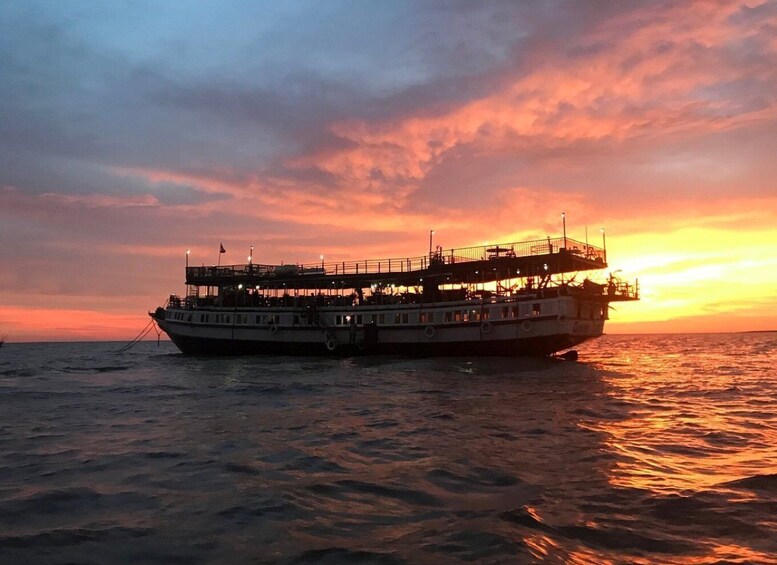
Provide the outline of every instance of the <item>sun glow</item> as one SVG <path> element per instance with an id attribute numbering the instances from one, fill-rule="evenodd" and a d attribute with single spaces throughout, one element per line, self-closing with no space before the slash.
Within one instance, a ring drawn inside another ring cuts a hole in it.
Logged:
<path id="1" fill-rule="evenodd" d="M 639 278 L 642 301 L 618 307 L 609 326 L 622 332 L 630 329 L 658 331 L 662 326 L 668 331 L 681 326 L 683 331 L 725 331 L 755 329 L 773 329 L 777 318 L 777 256 L 773 251 L 777 246 L 777 230 L 742 231 L 689 228 L 667 233 L 637 234 L 613 239 L 608 255 L 613 258 L 610 265 Z"/>

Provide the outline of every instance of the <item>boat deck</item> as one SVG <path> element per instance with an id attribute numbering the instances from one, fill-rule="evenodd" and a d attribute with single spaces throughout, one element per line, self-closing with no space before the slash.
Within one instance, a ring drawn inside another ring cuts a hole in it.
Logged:
<path id="1" fill-rule="evenodd" d="M 187 267 L 185 284 L 197 286 L 230 286 L 239 284 L 272 288 L 323 289 L 333 285 L 343 288 L 366 288 L 373 284 L 408 286 L 422 284 L 424 279 L 441 284 L 478 283 L 522 277 L 540 277 L 557 274 L 602 269 L 607 268 L 605 249 L 568 238 L 549 238 L 542 240 L 498 244 L 447 250 L 438 249 L 428 256 L 388 259 L 277 265 L 253 264 L 203 267 Z"/>

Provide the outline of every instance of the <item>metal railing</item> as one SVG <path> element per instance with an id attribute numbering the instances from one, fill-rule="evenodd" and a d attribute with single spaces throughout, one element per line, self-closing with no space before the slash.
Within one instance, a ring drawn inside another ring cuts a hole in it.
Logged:
<path id="1" fill-rule="evenodd" d="M 423 270 L 433 267 L 467 262 L 562 253 L 569 253 L 593 261 L 606 263 L 606 250 L 574 239 L 560 237 L 520 242 L 490 244 L 445 250 L 438 248 L 431 255 L 400 258 L 371 259 L 355 261 L 325 262 L 302 264 L 286 264 L 278 265 L 258 264 L 200 267 L 187 267 L 187 276 L 200 279 L 228 277 L 239 275 L 263 277 L 280 277 L 322 275 L 371 274 L 400 273 Z"/>

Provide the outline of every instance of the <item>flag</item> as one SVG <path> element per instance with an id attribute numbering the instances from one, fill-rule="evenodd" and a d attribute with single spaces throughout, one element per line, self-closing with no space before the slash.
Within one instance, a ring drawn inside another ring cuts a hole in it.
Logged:
<path id="1" fill-rule="evenodd" d="M 226 252 L 225 247 L 224 249 L 223 244 L 220 243 L 220 249 L 219 253 L 223 253 L 222 254 Z"/>

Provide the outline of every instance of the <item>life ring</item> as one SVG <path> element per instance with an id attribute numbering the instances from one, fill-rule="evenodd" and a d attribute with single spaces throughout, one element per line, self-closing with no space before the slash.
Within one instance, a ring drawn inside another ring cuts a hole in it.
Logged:
<path id="1" fill-rule="evenodd" d="M 481 332 L 485 334 L 487 334 L 491 332 L 493 328 L 492 322 L 488 321 L 483 321 L 481 325 Z"/>
<path id="2" fill-rule="evenodd" d="M 564 324 L 568 321 L 568 317 L 566 315 L 562 314 L 560 315 L 559 315 L 557 319 L 560 324 Z"/>
<path id="3" fill-rule="evenodd" d="M 334 337 L 329 337 L 326 342 L 326 347 L 328 351 L 333 352 L 337 347 L 337 342 Z"/>
<path id="4" fill-rule="evenodd" d="M 430 338 L 434 337 L 436 333 L 436 328 L 433 326 L 429 325 L 425 327 L 424 332 L 426 336 L 426 337 Z"/>
<path id="5" fill-rule="evenodd" d="M 279 329 L 276 325 L 272 325 L 270 328 L 270 332 L 272 335 L 276 335 L 278 333 Z"/>
<path id="6" fill-rule="evenodd" d="M 526 332 L 527 332 L 531 331 L 532 327 L 532 323 L 528 320 L 525 320 L 522 325 L 523 330 Z"/>

